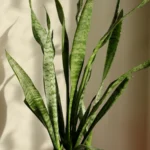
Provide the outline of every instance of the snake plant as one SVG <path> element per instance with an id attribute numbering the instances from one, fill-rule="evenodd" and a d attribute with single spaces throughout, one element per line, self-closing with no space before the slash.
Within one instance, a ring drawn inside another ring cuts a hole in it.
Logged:
<path id="1" fill-rule="evenodd" d="M 31 17 L 33 36 L 41 48 L 43 56 L 43 85 L 46 97 L 47 103 L 45 104 L 41 95 L 30 78 L 17 62 L 6 52 L 6 56 L 10 65 L 18 79 L 25 95 L 25 103 L 29 108 L 41 122 L 46 129 L 49 135 L 55 150 L 94 149 L 92 145 L 92 131 L 95 126 L 102 118 L 121 95 L 131 79 L 132 79 L 132 74 L 138 71 L 148 68 L 150 65 L 150 60 L 147 61 L 131 69 L 127 72 L 119 76 L 116 80 L 109 84 L 106 90 L 103 89 L 104 82 L 109 72 L 116 53 L 121 34 L 123 20 L 130 14 L 136 10 L 141 8 L 150 1 L 148 0 L 143 0 L 137 6 L 127 13 L 124 13 L 123 9 L 120 9 L 120 0 L 117 0 L 113 19 L 107 32 L 102 36 L 93 50 L 93 52 L 88 61 L 84 67 L 84 62 L 86 50 L 87 37 L 90 30 L 90 24 L 93 10 L 94 0 L 86 0 L 85 4 L 82 0 L 78 0 L 77 7 L 77 13 L 75 17 L 77 26 L 74 36 L 71 52 L 69 54 L 69 40 L 66 29 L 64 11 L 63 13 L 63 8 L 59 0 L 55 0 L 56 7 L 59 19 L 62 26 L 62 58 L 66 90 L 66 102 L 67 106 L 66 117 L 65 121 L 61 102 L 54 63 L 55 51 L 55 47 L 53 43 L 53 32 L 51 28 L 51 22 L 48 13 L 45 8 L 47 28 L 42 27 L 33 9 L 31 0 L 29 0 L 29 4 L 31 12 Z M 94 95 L 87 109 L 84 104 L 86 100 L 85 97 L 85 91 L 91 76 L 93 64 L 98 52 L 106 44 L 108 44 L 106 58 L 102 78 L 96 95 Z"/>

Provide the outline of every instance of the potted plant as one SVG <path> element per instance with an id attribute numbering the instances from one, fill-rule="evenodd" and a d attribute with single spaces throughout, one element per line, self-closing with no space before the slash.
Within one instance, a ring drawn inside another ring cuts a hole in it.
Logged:
<path id="1" fill-rule="evenodd" d="M 17 62 L 6 52 L 6 56 L 9 62 L 23 89 L 25 97 L 25 103 L 41 122 L 48 132 L 55 150 L 60 150 L 64 149 L 68 150 L 77 149 L 95 149 L 92 145 L 92 131 L 95 126 L 108 111 L 114 103 L 121 95 L 131 79 L 133 73 L 144 69 L 150 67 L 150 60 L 147 61 L 131 69 L 119 77 L 109 85 L 105 91 L 103 91 L 104 82 L 108 74 L 115 56 L 120 37 L 120 35 L 124 18 L 136 10 L 142 7 L 150 1 L 148 0 L 142 0 L 140 4 L 129 12 L 124 15 L 123 9 L 120 9 L 120 0 L 117 0 L 114 16 L 111 24 L 108 30 L 100 40 L 94 49 L 85 67 L 83 67 L 85 56 L 87 39 L 90 28 L 90 22 L 92 15 L 94 0 L 86 0 L 85 4 L 83 4 L 83 0 L 79 0 L 77 6 L 77 13 L 76 18 L 77 26 L 72 47 L 71 54 L 69 54 L 69 39 L 66 31 L 65 20 L 63 9 L 59 0 L 55 0 L 56 7 L 59 19 L 62 26 L 62 56 L 64 73 L 66 84 L 66 104 L 67 102 L 66 120 L 64 120 L 64 115 L 62 110 L 61 101 L 55 70 L 54 62 L 55 52 L 55 48 L 53 42 L 53 33 L 51 29 L 51 25 L 49 16 L 46 10 L 47 25 L 47 29 L 43 28 L 37 18 L 32 7 L 31 0 L 29 2 L 31 11 L 32 29 L 35 40 L 40 44 L 43 55 L 43 75 L 44 87 L 47 103 L 45 106 L 43 99 L 30 78 Z M 92 66 L 100 48 L 102 48 L 108 42 L 107 54 L 104 67 L 102 80 L 99 89 L 86 109 L 84 103 L 85 101 L 84 94 L 92 73 Z M 83 75 L 80 74 L 83 70 Z"/>

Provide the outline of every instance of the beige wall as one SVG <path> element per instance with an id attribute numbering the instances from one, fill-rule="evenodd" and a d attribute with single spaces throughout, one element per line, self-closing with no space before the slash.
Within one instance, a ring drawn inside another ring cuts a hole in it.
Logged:
<path id="1" fill-rule="evenodd" d="M 16 59 L 23 67 L 31 77 L 43 96 L 41 70 L 42 67 L 39 62 L 42 62 L 40 49 L 36 42 L 34 41 L 31 30 L 29 9 L 27 1 L 13 0 L 0 0 L 1 5 L 0 8 L 0 35 L 3 35 L 4 31 L 18 18 L 16 23 L 11 30 L 8 35 L 2 36 L 0 43 L 2 45 L 0 51 L 1 58 L 0 77 L 1 88 L 0 99 L 0 133 L 1 137 L 0 144 L 0 150 L 47 150 L 50 145 L 49 138 L 45 130 L 39 122 L 26 107 L 23 103 L 23 95 L 20 87 L 15 77 L 10 78 L 13 74 L 4 56 L 4 48 L 6 48 Z M 148 132 L 147 134 L 148 94 L 148 73 L 146 70 L 135 75 L 128 88 L 122 97 L 99 124 L 94 132 L 94 140 L 93 144 L 98 147 L 107 150 L 146 150 Z M 148 58 L 148 6 L 143 9 L 138 11 L 126 19 L 124 23 L 121 41 L 118 50 L 111 73 L 109 75 L 106 84 L 108 83 L 130 68 L 142 62 Z M 110 24 L 116 0 L 95 0 L 95 5 L 90 35 L 89 37 L 87 59 L 100 36 L 104 34 Z M 59 83 L 61 87 L 64 86 L 64 81 L 62 78 L 62 72 L 60 46 L 59 42 L 61 29 L 56 14 L 53 1 L 47 0 L 38 1 L 38 4 L 33 0 L 35 9 L 43 25 L 45 25 L 44 9 L 42 7 L 44 3 L 49 11 L 49 13 L 52 19 L 52 25 L 55 30 L 55 44 L 58 50 L 56 58 L 56 68 L 58 75 Z M 106 47 L 101 50 L 95 63 L 92 78 L 94 82 L 90 82 L 87 94 L 87 100 L 90 100 L 95 93 L 99 85 L 98 82 L 101 78 L 102 67 L 105 56 Z M 65 13 L 67 17 L 67 26 L 71 40 L 75 29 L 73 16 L 75 15 L 75 1 L 69 0 L 62 0 L 63 5 L 65 8 Z M 122 0 L 122 5 L 126 12 L 135 6 L 141 0 Z M 64 102 L 64 88 L 60 88 L 63 89 L 61 92 Z M 62 103 L 65 109 L 65 102 Z M 39 69 L 37 66 L 38 63 Z"/>

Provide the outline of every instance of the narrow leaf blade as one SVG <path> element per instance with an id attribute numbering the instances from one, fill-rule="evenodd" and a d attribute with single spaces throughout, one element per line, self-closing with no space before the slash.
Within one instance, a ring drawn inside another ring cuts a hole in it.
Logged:
<path id="1" fill-rule="evenodd" d="M 120 41 L 121 32 L 122 26 L 122 22 L 120 22 L 114 29 L 110 37 L 108 46 L 106 59 L 103 73 L 103 80 L 105 79 L 110 69 L 115 56 L 119 41 Z M 123 17 L 123 13 L 122 12 L 120 17 Z"/>
<path id="2" fill-rule="evenodd" d="M 90 127 L 88 131 L 85 135 L 83 140 L 82 143 L 84 143 L 88 137 L 90 133 L 94 127 L 100 120 L 108 111 L 117 99 L 121 96 L 129 81 L 129 78 L 125 78 L 123 81 L 116 89 L 105 104 L 97 115 Z"/>
<path id="3" fill-rule="evenodd" d="M 39 92 L 38 91 L 35 87 L 28 75 L 25 72 L 13 58 L 6 52 L 6 56 L 8 61 L 10 65 L 17 77 L 24 92 L 26 99 L 25 101 L 27 105 L 31 108 L 34 113 L 41 121 L 46 127 L 51 137 L 52 141 L 54 145 L 55 146 L 56 146 L 55 139 L 52 126 L 47 110 L 45 106 L 42 98 Z"/>
<path id="4" fill-rule="evenodd" d="M 79 21 L 82 9 L 83 4 L 83 0 L 78 0 L 77 7 L 76 22 L 78 22 Z"/>
<path id="5" fill-rule="evenodd" d="M 72 104 L 74 96 L 77 86 L 80 74 L 82 69 L 85 56 L 85 52 L 87 39 L 90 28 L 90 21 L 92 16 L 93 4 L 93 0 L 87 0 L 83 9 L 76 31 L 74 38 L 73 46 L 72 48 L 70 61 L 71 67 L 71 89 L 70 100 L 68 112 L 69 116 L 68 114 L 68 132 L 70 132 L 70 127 L 71 115 Z"/>

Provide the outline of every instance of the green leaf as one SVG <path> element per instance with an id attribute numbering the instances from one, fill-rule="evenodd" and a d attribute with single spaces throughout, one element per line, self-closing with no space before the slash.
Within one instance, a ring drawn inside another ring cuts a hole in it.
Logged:
<path id="1" fill-rule="evenodd" d="M 54 145 L 55 146 L 56 146 L 55 137 L 53 132 L 53 128 L 50 120 L 48 112 L 45 106 L 42 98 L 39 92 L 36 88 L 32 82 L 32 81 L 28 75 L 25 72 L 13 58 L 6 52 L 6 56 L 10 65 L 18 79 L 22 88 L 24 92 L 24 94 L 26 98 L 25 102 L 27 105 L 37 117 L 43 124 L 47 129 L 50 135 L 52 141 Z"/>
<path id="2" fill-rule="evenodd" d="M 95 58 L 97 54 L 97 48 L 95 48 L 92 55 L 91 56 L 86 67 L 85 67 L 83 76 L 81 82 L 80 87 L 79 85 L 79 89 L 78 96 L 80 100 L 82 93 L 83 95 L 82 91 L 84 91 L 86 87 L 86 85 L 87 85 L 90 78 L 89 74 L 91 74 L 92 70 L 92 66 L 94 62 Z M 102 37 L 104 38 L 101 38 L 100 43 L 99 41 L 100 47 L 98 47 L 98 49 L 102 47 L 109 39 L 111 34 L 111 32 L 107 33 Z M 117 18 L 121 18 L 118 16 L 119 4 L 120 6 L 120 0 L 118 0 L 116 7 L 115 13 L 113 19 L 111 26 L 110 24 L 110 28 L 109 31 L 115 22 L 116 22 Z M 121 13 L 119 14 L 122 14 L 122 10 Z M 115 30 L 114 33 L 116 33 Z"/>
<path id="3" fill-rule="evenodd" d="M 78 0 L 77 7 L 76 22 L 78 22 L 79 21 L 82 9 L 83 4 L 83 0 Z"/>
<path id="4" fill-rule="evenodd" d="M 80 112 L 84 109 L 80 109 L 83 107 L 84 102 L 83 101 L 85 92 L 85 88 L 89 80 L 91 75 L 91 72 L 89 72 L 89 76 L 87 76 L 86 83 L 85 81 L 86 85 L 85 86 L 80 88 L 80 91 L 76 92 L 78 93 L 77 97 L 73 99 L 72 113 L 70 114 L 72 115 L 71 118 L 72 118 L 71 123 L 73 132 L 77 131 L 76 130 L 76 129 L 78 118 L 79 115 L 76 114 L 81 113 L 83 112 Z"/>
<path id="5" fill-rule="evenodd" d="M 118 17 L 120 5 L 120 0 L 117 0 L 117 2 L 114 15 L 113 19 L 112 24 L 114 24 Z"/>
<path id="6" fill-rule="evenodd" d="M 60 140 L 59 131 L 58 112 L 58 105 L 57 107 L 58 101 L 57 102 L 58 95 L 58 90 L 56 84 L 56 77 L 54 63 L 55 50 L 53 44 L 52 38 L 52 34 L 50 30 L 50 19 L 47 12 L 46 11 L 47 18 L 48 34 L 47 32 L 41 25 L 38 20 L 32 8 L 32 6 L 30 2 L 31 8 L 31 15 L 33 31 L 35 38 L 39 43 L 42 49 L 43 53 L 43 73 L 44 85 L 46 96 L 49 113 L 52 124 L 53 127 L 56 140 L 57 147 L 59 150 L 60 146 Z"/>
<path id="7" fill-rule="evenodd" d="M 150 0 L 144 0 L 139 4 L 138 8 L 141 8 L 147 4 Z"/>
<path id="8" fill-rule="evenodd" d="M 107 76 L 108 73 L 110 69 L 115 56 L 118 45 L 120 39 L 122 26 L 122 22 L 120 22 L 114 29 L 110 37 L 108 46 L 106 59 L 103 73 L 103 79 L 101 80 L 104 80 Z M 121 17 L 123 17 L 123 13 L 121 13 Z"/>
<path id="9" fill-rule="evenodd" d="M 59 127 L 60 137 L 64 139 L 65 135 L 65 129 L 64 120 L 62 107 L 61 100 L 59 92 L 58 83 L 56 78 L 57 95 L 57 103 L 58 111 L 59 117 L 58 115 Z"/>
<path id="10" fill-rule="evenodd" d="M 88 131 L 85 135 L 83 140 L 82 143 L 84 143 L 88 137 L 88 136 L 92 130 L 95 126 L 100 120 L 108 111 L 116 101 L 122 94 L 124 91 L 124 90 L 126 87 L 130 79 L 130 77 L 128 77 L 124 79 L 122 83 L 118 86 L 108 100 L 99 112 L 91 125 Z"/>
<path id="11" fill-rule="evenodd" d="M 133 68 L 124 74 L 122 75 L 117 79 L 110 84 L 106 90 L 104 94 L 93 107 L 90 113 L 88 118 L 84 124 L 84 126 L 79 125 L 80 127 L 80 131 L 81 132 L 77 131 L 78 132 L 78 136 L 76 144 L 77 146 L 80 142 L 80 139 L 81 141 L 83 135 L 84 135 L 86 128 L 90 126 L 93 122 L 94 118 L 95 120 L 96 115 L 96 111 L 97 111 L 99 107 L 107 96 L 118 86 L 127 78 L 131 77 L 133 73 L 138 72 L 136 71 L 140 71 L 149 67 L 150 67 L 150 60 L 147 61 Z M 78 129 L 79 131 L 79 128 Z"/>
<path id="12" fill-rule="evenodd" d="M 37 18 L 32 8 L 31 0 L 29 0 L 30 7 L 31 11 L 31 17 L 32 25 L 32 29 L 35 40 L 39 43 L 42 48 L 46 42 L 47 38 L 47 33 L 46 29 L 43 28 Z"/>
<path id="13" fill-rule="evenodd" d="M 60 4 L 59 0 L 55 0 L 56 7 L 59 19 L 62 26 L 62 53 L 63 65 L 65 78 L 66 84 L 66 90 L 67 104 L 67 108 L 69 104 L 69 41 L 65 25 L 65 17 L 63 9 L 61 3 Z"/>
<path id="14" fill-rule="evenodd" d="M 83 110 L 80 114 L 80 123 L 78 127 L 78 129 L 75 136 L 75 141 L 74 139 L 75 143 L 78 137 L 80 132 L 81 132 L 82 128 L 84 125 L 89 116 L 92 106 L 93 103 L 95 99 L 95 96 L 91 101 L 86 111 L 83 109 Z M 88 127 L 86 127 L 86 131 L 88 131 Z M 80 111 L 82 110 L 81 108 Z"/>
<path id="15" fill-rule="evenodd" d="M 58 91 L 56 84 L 56 77 L 54 63 L 54 59 L 55 51 L 53 47 L 52 41 L 52 37 L 50 32 L 49 31 L 47 38 L 47 40 L 43 48 L 44 52 L 43 65 L 43 69 L 44 83 L 45 87 L 46 97 L 48 101 L 48 105 L 49 113 L 52 113 L 51 118 L 53 124 L 54 132 L 56 137 L 56 141 L 59 148 L 60 147 L 59 138 L 59 131 L 58 114 L 57 106 L 58 102 L 58 95 L 57 91 Z"/>
<path id="16" fill-rule="evenodd" d="M 68 111 L 68 132 L 70 135 L 70 126 L 71 116 L 72 102 L 74 97 L 78 82 L 79 78 L 82 68 L 85 56 L 85 52 L 87 39 L 90 28 L 90 21 L 92 16 L 93 4 L 93 0 L 87 0 L 84 7 L 78 24 L 74 38 L 73 46 L 72 48 L 70 61 L 71 67 L 71 88 L 70 101 Z"/>
<path id="17" fill-rule="evenodd" d="M 120 22 L 114 29 L 110 37 L 108 46 L 106 59 L 103 73 L 103 79 L 101 80 L 104 80 L 106 78 L 111 66 L 115 56 L 118 45 L 120 38 L 122 26 L 122 22 Z M 123 13 L 122 12 L 121 17 L 123 17 Z"/>
<path id="18" fill-rule="evenodd" d="M 47 27 L 49 31 L 51 27 L 51 23 L 49 15 L 45 7 L 46 14 L 47 26 Z"/>
<path id="19" fill-rule="evenodd" d="M 123 10 L 121 10 L 120 15 L 119 13 L 118 17 L 116 17 L 119 10 L 119 7 L 120 1 L 118 0 L 116 7 L 116 9 L 114 17 L 111 25 L 109 29 L 106 33 L 99 41 L 96 47 L 95 47 L 91 56 L 89 59 L 88 63 L 85 69 L 86 69 L 85 73 L 82 79 L 84 81 L 85 79 L 88 74 L 88 73 L 92 68 L 92 66 L 99 50 L 101 47 L 105 45 L 108 40 L 109 40 L 111 35 L 114 30 L 114 28 L 115 30 L 117 25 L 118 27 L 120 23 L 121 25 L 121 23 L 125 18 L 136 10 L 142 7 L 147 3 L 149 2 L 149 0 L 145 1 L 143 1 L 138 5 L 126 14 L 123 17 L 122 13 L 123 15 Z M 102 88 L 103 84 L 103 81 L 102 81 L 100 85 L 99 92 L 98 91 L 97 97 L 95 102 L 97 102 L 97 101 L 101 95 Z M 103 78 L 104 80 L 104 78 L 106 75 L 110 68 L 108 67 L 105 71 Z M 114 57 L 111 57 L 111 60 L 113 60 L 112 58 Z M 84 86 L 84 82 L 83 83 L 81 82 Z M 117 18 L 116 20 L 115 22 L 115 18 Z"/>

